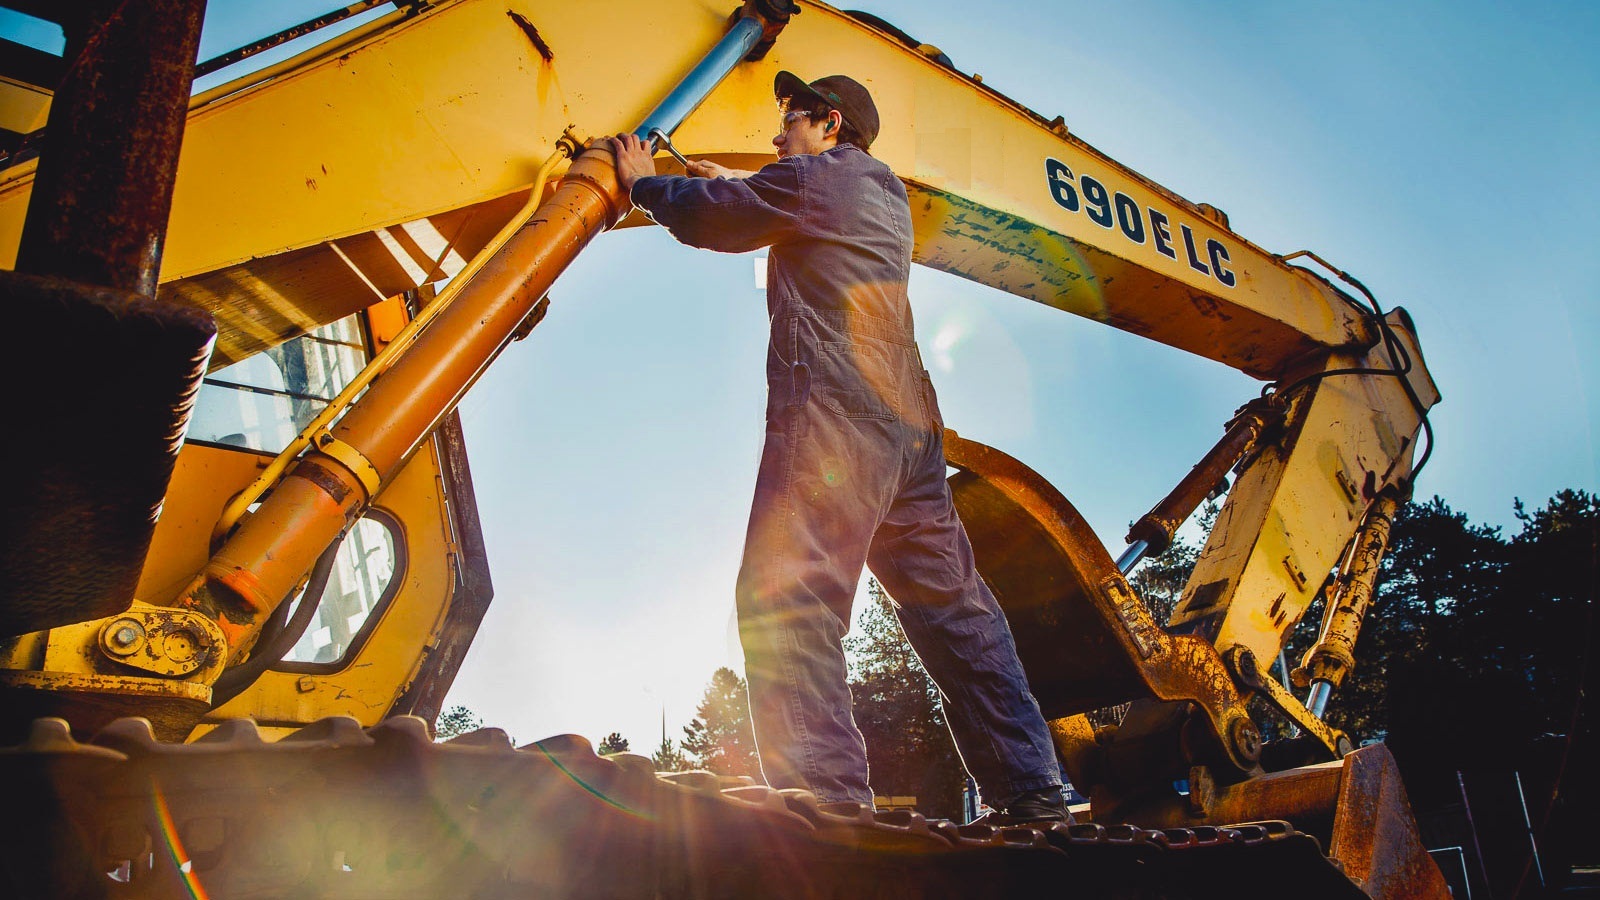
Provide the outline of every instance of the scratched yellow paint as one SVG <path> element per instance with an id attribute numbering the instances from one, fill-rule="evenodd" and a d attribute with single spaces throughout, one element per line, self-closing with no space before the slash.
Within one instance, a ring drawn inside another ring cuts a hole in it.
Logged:
<path id="1" fill-rule="evenodd" d="M 400 521 L 408 559 L 401 587 L 385 608 L 370 637 L 354 651 L 348 665 L 339 671 L 308 675 L 269 671 L 242 694 L 209 715 L 211 720 L 249 716 L 265 723 L 308 723 L 327 715 L 351 715 L 366 725 L 376 724 L 388 711 L 400 687 L 411 681 L 455 593 L 455 575 L 449 552 L 447 510 L 439 490 L 439 463 L 431 446 L 416 454 L 375 505 Z M 208 560 L 211 531 L 227 499 L 256 475 L 262 455 L 242 450 L 192 443 L 182 450 L 136 596 L 154 603 L 170 602 Z"/>
<path id="2" fill-rule="evenodd" d="M 605 18 L 632 22 L 628 30 L 598 26 L 592 5 L 550 0 L 444 0 L 425 13 L 351 47 L 193 109 L 183 149 L 162 276 L 170 286 L 225 272 L 184 297 L 189 302 L 245 305 L 224 327 L 261 329 L 260 346 L 349 311 L 312 293 L 281 290 L 259 262 L 303 250 L 305 268 L 332 267 L 328 291 L 362 285 L 329 243 L 509 196 L 525 188 L 565 127 L 591 137 L 632 127 L 725 30 L 727 0 L 616 0 Z M 1201 210 L 993 91 L 824 5 L 807 2 L 765 60 L 741 65 L 674 137 L 686 153 L 748 164 L 771 156 L 773 74 L 782 67 L 809 77 L 842 72 L 866 82 L 883 112 L 883 132 L 873 151 L 906 181 L 912 199 L 918 261 L 1271 378 L 1296 365 L 1387 365 L 1379 356 L 1352 347 L 1369 329 L 1331 289 L 1228 231 Z M 1334 563 L 1366 503 L 1351 500 L 1338 478 L 1390 486 L 1404 480 L 1418 423 L 1395 378 L 1330 379 L 1293 419 L 1300 440 L 1268 452 L 1241 477 L 1197 567 L 1193 585 L 1226 585 L 1208 596 L 1204 615 L 1220 615 L 1218 646 L 1244 645 L 1269 660 Z M 298 677 L 273 673 L 217 713 L 289 723 L 341 712 L 375 722 L 414 673 L 451 600 L 453 585 L 432 453 L 421 453 L 379 501 L 406 522 L 411 562 L 405 587 L 349 670 L 301 686 Z M 0 173 L 0 265 L 11 266 L 32 182 L 31 163 Z M 152 564 L 147 590 L 163 596 L 207 551 L 195 542 Z M 530 21 L 554 55 L 544 61 L 507 9 Z M 1415 351 L 1417 390 L 1429 404 L 1438 397 Z M 210 520 L 190 512 L 188 542 L 209 533 Z M 174 498 L 168 509 L 203 508 L 212 499 Z M 365 304 L 375 298 L 358 290 L 341 302 Z M 206 299 L 220 282 L 234 294 Z"/>
<path id="3" fill-rule="evenodd" d="M 1393 432 L 1415 439 L 1421 424 L 1398 378 L 1335 376 L 1323 380 L 1310 400 L 1297 406 L 1290 419 L 1289 453 L 1274 447 L 1241 474 L 1201 555 L 1173 622 L 1182 625 L 1201 617 L 1218 619 L 1216 646 L 1224 651 L 1233 646 L 1247 646 L 1260 661 L 1274 658 L 1338 561 L 1374 496 L 1386 490 L 1399 491 L 1411 474 L 1412 448 L 1395 446 Z M 1430 406 L 1439 400 L 1439 392 L 1423 366 L 1419 348 L 1407 338 L 1407 349 L 1416 363 L 1409 378 L 1420 400 Z M 1356 367 L 1387 368 L 1390 363 L 1381 348 L 1359 355 L 1334 354 L 1326 362 L 1327 369 Z M 1229 586 L 1200 608 L 1194 608 L 1199 586 L 1221 582 Z"/>
<path id="4" fill-rule="evenodd" d="M 524 189 L 566 125 L 593 136 L 632 127 L 723 32 L 728 8 L 719 0 L 619 0 L 606 15 L 634 23 L 629 29 L 600 28 L 586 5 L 548 0 L 450 0 L 351 47 L 192 110 L 182 154 L 161 279 L 172 281 L 485 201 Z M 847 71 L 872 88 L 885 124 L 874 151 L 914 187 L 1050 234 L 1071 251 L 1024 263 L 1025 277 L 995 279 L 1002 288 L 1205 354 L 1209 343 L 1162 331 L 1160 324 L 1197 297 L 1263 322 L 1259 340 L 1219 355 L 1229 363 L 1264 375 L 1280 362 L 1251 360 L 1294 335 L 1313 347 L 1344 345 L 1362 331 L 1358 321 L 1327 289 L 1205 218 L 1195 207 L 987 88 L 827 6 L 806 3 L 764 61 L 742 64 L 678 133 L 677 142 L 691 155 L 771 154 L 773 73 L 784 67 L 808 75 Z M 0 175 L 0 266 L 11 266 L 32 181 L 30 166 Z M 985 264 L 957 272 L 972 277 L 1008 268 L 1016 255 L 931 223 L 918 234 L 937 236 Z M 1050 159 L 1073 175 L 1079 210 L 1065 210 L 1047 169 Z M 1097 224 L 1088 214 L 1091 192 L 1085 178 L 1104 188 L 1111 226 Z M 507 11 L 530 21 L 554 55 L 547 63 Z M 248 294 L 249 302 L 280 307 L 290 302 L 265 286 Z M 1157 243 L 1152 211 L 1166 218 L 1170 239 Z M 1228 258 L 1222 268 L 1206 249 L 1214 240 Z M 1198 256 L 1191 262 L 1182 231 L 1188 229 Z M 1151 288 L 1163 288 L 1167 302 L 1151 305 Z M 226 327 L 244 327 L 251 317 L 233 316 Z M 282 321 L 295 322 L 291 309 L 279 309 Z M 1057 293 L 1043 286 L 1072 281 Z M 923 253 L 936 266 L 944 254 Z M 1126 233 L 1137 225 L 1142 244 Z"/>

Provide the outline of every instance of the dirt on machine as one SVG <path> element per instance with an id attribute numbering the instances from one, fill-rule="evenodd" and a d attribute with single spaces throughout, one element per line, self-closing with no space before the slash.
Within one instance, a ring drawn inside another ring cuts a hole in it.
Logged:
<path id="1" fill-rule="evenodd" d="M 1035 893 L 1138 898 L 1221 897 L 1264 883 L 1316 898 L 1447 897 L 1446 883 L 1421 842 L 1394 760 L 1382 743 L 1359 747 L 1325 719 L 1329 698 L 1351 677 L 1393 518 L 1432 449 L 1427 413 L 1440 398 L 1405 310 L 1386 310 L 1357 279 L 1309 252 L 1275 254 L 1234 233 L 1220 209 L 1185 199 L 1101 153 L 1054 118 L 1023 107 L 883 20 L 805 0 L 616 0 L 609 16 L 642 24 L 632 35 L 597 26 L 591 9 L 547 0 L 367 0 L 194 67 L 205 0 L 5 2 L 66 29 L 65 59 L 10 45 L 0 67 L 0 296 L 25 347 L 0 359 L 30 439 L 6 442 L 12 488 L 0 503 L 0 776 L 17 801 L 0 850 L 0 886 L 16 897 L 1001 897 Z M 911 199 L 917 262 L 1222 363 L 1259 380 L 1210 450 L 1138 520 L 1114 557 L 1059 488 L 982 436 L 945 433 L 951 488 L 983 576 L 1004 608 L 1067 777 L 1088 800 L 1072 825 L 991 828 L 841 803 L 706 772 L 660 773 L 641 755 L 599 756 L 585 739 L 561 735 L 519 747 L 494 728 L 435 743 L 431 727 L 494 594 L 456 404 L 498 356 L 540 324 L 561 272 L 608 230 L 650 225 L 619 188 L 605 135 L 625 128 L 660 147 L 662 172 L 682 173 L 676 147 L 736 170 L 770 163 L 771 84 L 776 71 L 829 72 L 844 59 L 889 110 L 874 152 L 900 176 Z M 1233 484 L 1175 611 L 1159 621 L 1129 579 L 1228 478 Z M 192 79 L 351 16 L 357 25 L 306 50 L 196 94 Z M 1324 609 L 1316 641 L 1285 680 L 1271 669 L 1315 601 Z"/>

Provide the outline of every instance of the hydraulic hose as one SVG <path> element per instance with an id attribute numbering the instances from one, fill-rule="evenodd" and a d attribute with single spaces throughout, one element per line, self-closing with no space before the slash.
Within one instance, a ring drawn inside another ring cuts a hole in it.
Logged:
<path id="1" fill-rule="evenodd" d="M 313 568 L 292 618 L 286 616 L 292 597 L 286 597 L 277 609 L 258 640 L 257 649 L 245 663 L 223 673 L 213 685 L 212 704 L 214 708 L 228 702 L 252 684 L 270 667 L 283 659 L 304 634 L 319 607 L 343 540 L 343 535 L 323 552 Z"/>

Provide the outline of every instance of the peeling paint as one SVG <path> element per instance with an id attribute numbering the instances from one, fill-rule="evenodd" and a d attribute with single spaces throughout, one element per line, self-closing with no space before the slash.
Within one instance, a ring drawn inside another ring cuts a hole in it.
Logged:
<path id="1" fill-rule="evenodd" d="M 530 40 L 545 63 L 553 62 L 553 51 L 543 39 L 534 25 L 527 18 L 512 10 L 508 10 L 507 15 L 516 23 Z"/>

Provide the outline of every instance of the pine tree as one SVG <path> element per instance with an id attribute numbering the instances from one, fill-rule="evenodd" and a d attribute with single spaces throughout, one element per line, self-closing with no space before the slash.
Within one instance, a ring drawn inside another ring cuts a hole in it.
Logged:
<path id="1" fill-rule="evenodd" d="M 663 734 L 662 742 L 651 757 L 657 772 L 680 772 L 689 768 L 689 764 L 683 752 L 669 739 Z"/>
<path id="2" fill-rule="evenodd" d="M 482 719 L 475 713 L 464 706 L 456 705 L 443 712 L 438 718 L 435 730 L 435 740 L 444 741 L 483 728 Z"/>
<path id="3" fill-rule="evenodd" d="M 759 777 L 760 772 L 750 720 L 746 682 L 730 669 L 723 667 L 716 670 L 697 709 L 697 715 L 684 730 L 683 749 L 694 766 L 724 775 L 745 775 Z"/>
<path id="4" fill-rule="evenodd" d="M 601 756 L 628 752 L 630 743 L 617 732 L 613 732 L 604 738 L 597 747 L 597 753 Z"/>
<path id="5" fill-rule="evenodd" d="M 966 776 L 944 718 L 940 694 L 907 641 L 894 610 L 893 602 L 874 579 L 868 582 L 870 605 L 862 612 L 857 631 L 844 640 L 849 660 L 854 716 L 868 746 L 871 786 L 879 796 L 917 796 L 918 810 L 932 817 L 956 819 L 961 814 L 961 791 Z"/>

